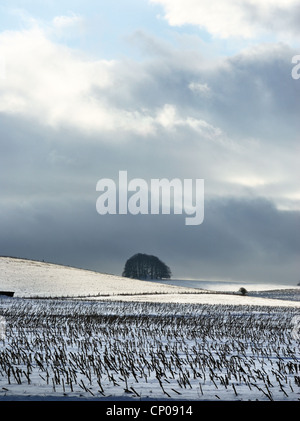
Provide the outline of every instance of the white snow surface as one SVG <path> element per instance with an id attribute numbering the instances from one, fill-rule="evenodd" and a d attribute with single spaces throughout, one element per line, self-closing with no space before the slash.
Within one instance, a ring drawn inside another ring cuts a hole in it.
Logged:
<path id="1" fill-rule="evenodd" d="M 115 401 L 122 400 L 245 400 L 300 400 L 299 354 L 300 316 L 299 287 L 269 285 L 265 291 L 256 286 L 235 283 L 230 288 L 211 290 L 199 289 L 204 286 L 194 281 L 156 282 L 141 281 L 69 267 L 23 259 L 0 257 L 0 291 L 15 291 L 15 298 L 0 297 L 0 400 L 65 400 L 94 399 Z M 241 286 L 247 287 L 248 293 L 245 297 L 236 293 Z"/>
<path id="2" fill-rule="evenodd" d="M 254 284 L 233 283 L 229 289 L 229 283 L 218 283 L 213 291 L 214 283 L 181 280 L 157 281 L 153 282 L 130 279 L 114 275 L 100 273 L 88 270 L 37 261 L 7 257 L 0 257 L 0 291 L 15 291 L 15 297 L 77 297 L 82 298 L 150 302 L 164 302 L 242 305 L 279 306 L 292 307 L 300 307 L 300 301 L 289 299 L 289 290 L 291 296 L 300 290 L 298 286 L 290 290 L 286 285 L 267 284 L 263 286 L 270 292 L 263 294 L 262 285 Z M 250 293 L 246 297 L 236 293 L 240 286 L 244 286 Z M 284 300 L 279 299 L 278 291 L 285 292 Z M 277 290 L 276 299 L 272 298 L 271 289 Z M 205 285 L 208 289 L 199 289 Z M 223 291 L 220 286 L 224 285 Z M 255 293 L 252 297 L 251 292 Z"/>
<path id="3" fill-rule="evenodd" d="M 191 290 L 180 286 L 165 285 L 157 283 L 126 278 L 119 276 L 109 274 L 105 274 L 83 269 L 36 261 L 6 257 L 0 257 L 0 291 L 14 291 L 16 297 L 71 297 L 108 295 L 112 296 L 121 294 L 152 293 L 173 293 L 189 291 Z"/>
<path id="4" fill-rule="evenodd" d="M 300 308 L 300 302 L 259 297 L 252 297 L 248 296 L 242 297 L 238 295 L 214 294 L 205 293 L 201 294 L 175 294 L 163 294 L 124 296 L 103 297 L 103 300 L 125 301 L 148 302 L 195 304 L 224 305 L 237 305 L 254 306 L 283 307 Z"/>

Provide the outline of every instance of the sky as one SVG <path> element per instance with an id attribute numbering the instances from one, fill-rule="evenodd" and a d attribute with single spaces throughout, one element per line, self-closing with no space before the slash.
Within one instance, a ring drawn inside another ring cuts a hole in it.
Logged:
<path id="1" fill-rule="evenodd" d="M 0 7 L 0 255 L 42 260 L 120 275 L 127 259 L 137 252 L 156 255 L 170 267 L 174 278 L 296 284 L 300 281 L 300 190 L 299 186 L 300 80 L 292 77 L 293 57 L 300 54 L 300 0 L 144 0 L 76 1 L 2 0 Z M 100 215 L 95 206 L 100 193 L 95 189 L 100 179 L 111 179 L 118 183 L 119 171 L 127 171 L 129 180 L 139 178 L 150 184 L 152 179 L 204 179 L 204 219 L 201 225 L 185 226 L 185 215 L 117 214 Z"/>

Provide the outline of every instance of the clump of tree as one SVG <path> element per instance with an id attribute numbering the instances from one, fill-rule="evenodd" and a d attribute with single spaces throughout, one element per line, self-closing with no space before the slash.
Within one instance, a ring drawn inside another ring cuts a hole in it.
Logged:
<path id="1" fill-rule="evenodd" d="M 122 276 L 135 279 L 169 279 L 171 276 L 171 271 L 169 267 L 156 256 L 139 253 L 133 256 L 127 260 L 123 271 Z"/>
<path id="2" fill-rule="evenodd" d="M 240 293 L 244 296 L 249 292 L 243 287 L 242 286 L 239 290 Z"/>

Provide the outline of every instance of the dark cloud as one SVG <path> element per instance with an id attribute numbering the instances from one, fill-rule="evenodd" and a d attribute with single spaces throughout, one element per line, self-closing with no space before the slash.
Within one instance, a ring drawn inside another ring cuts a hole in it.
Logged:
<path id="1" fill-rule="evenodd" d="M 206 203 L 204 224 L 194 227 L 184 226 L 184 215 L 111 215 L 101 216 L 97 214 L 94 201 L 66 200 L 65 202 L 41 201 L 27 205 L 5 206 L 1 211 L 1 234 L 0 249 L 4 255 L 14 255 L 22 257 L 44 259 L 49 261 L 83 267 L 116 274 L 121 274 L 125 261 L 136 252 L 140 252 L 156 254 L 169 264 L 175 277 L 217 278 L 255 281 L 293 283 L 297 281 L 299 267 L 298 260 L 300 249 L 300 241 L 295 228 L 300 227 L 300 212 L 289 212 L 279 211 L 269 202 L 264 199 L 243 200 L 235 199 L 216 199 Z"/>
<path id="2" fill-rule="evenodd" d="M 29 113 L 0 113 L 1 146 L 0 167 L 1 200 L 0 217 L 0 254 L 40 259 L 113 273 L 121 274 L 125 260 L 138 251 L 157 255 L 169 265 L 175 277 L 219 278 L 292 283 L 298 281 L 300 243 L 297 235 L 300 219 L 298 203 L 298 182 L 299 166 L 296 152 L 299 128 L 300 84 L 291 78 L 291 58 L 295 51 L 283 45 L 265 45 L 256 47 L 230 58 L 205 61 L 200 52 L 178 50 L 137 32 L 134 41 L 141 41 L 149 55 L 147 60 L 139 62 L 124 60 L 112 67 L 110 74 L 113 84 L 101 87 L 89 86 L 88 92 L 95 103 L 100 102 L 115 112 L 115 123 L 126 115 L 125 123 L 107 128 L 77 126 L 75 116 L 66 124 L 51 125 L 44 119 L 42 110 L 37 118 Z M 148 181 L 152 178 L 205 178 L 205 220 L 201 226 L 185 227 L 183 215 L 101 216 L 96 213 L 96 183 L 101 178 L 117 179 L 119 170 L 127 170 L 129 178 L 142 178 Z M 135 128 L 143 119 L 150 129 L 140 134 Z M 80 115 L 75 105 L 69 104 L 76 117 Z M 280 210 L 287 204 L 288 210 Z"/>
<path id="3" fill-rule="evenodd" d="M 157 46 L 158 40 L 140 32 L 134 36 L 140 39 L 141 45 L 145 52 L 149 53 L 148 60 L 141 63 L 127 62 L 122 73 L 122 79 L 118 79 L 118 89 L 107 92 L 107 97 L 114 103 L 119 103 L 126 107 L 136 108 L 157 109 L 167 103 L 176 105 L 180 111 L 181 115 L 205 119 L 216 126 L 220 127 L 231 136 L 258 137 L 271 141 L 284 137 L 294 141 L 299 128 L 300 94 L 300 84 L 296 84 L 291 75 L 292 66 L 291 59 L 298 52 L 286 44 L 258 44 L 232 57 L 221 59 L 205 59 L 199 50 L 181 51 L 169 45 L 168 54 L 163 55 L 158 48 L 150 48 L 149 45 Z M 191 83 L 207 85 L 208 93 L 190 89 Z"/>
<path id="4" fill-rule="evenodd" d="M 245 1 L 243 6 L 245 11 L 244 12 L 247 17 L 247 20 L 266 32 L 283 35 L 285 34 L 289 34 L 296 37 L 300 35 L 299 30 L 300 5 L 295 2 L 294 4 L 279 4 L 269 4 L 269 9 L 266 13 L 266 10 L 258 7 L 251 2 Z"/>

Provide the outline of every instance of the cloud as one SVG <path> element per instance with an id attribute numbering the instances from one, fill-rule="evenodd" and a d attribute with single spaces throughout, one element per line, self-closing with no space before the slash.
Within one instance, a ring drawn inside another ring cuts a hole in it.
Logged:
<path id="1" fill-rule="evenodd" d="M 48 40 L 41 29 L 36 28 L 22 32 L 4 33 L 0 35 L 0 49 L 8 64 L 7 77 L 0 85 L 2 96 L 0 111 L 5 113 L 31 117 L 49 127 L 55 128 L 63 126 L 75 127 L 85 132 L 94 132 L 123 130 L 136 133 L 142 136 L 153 133 L 161 126 L 166 129 L 171 129 L 177 126 L 187 126 L 210 136 L 217 135 L 219 131 L 201 119 L 189 118 L 188 116 L 184 119 L 178 116 L 175 105 L 161 104 L 154 109 L 150 109 L 145 106 L 128 109 L 121 108 L 117 102 L 108 102 L 109 91 L 114 90 L 119 81 L 119 73 L 123 64 L 112 61 L 92 61 L 79 56 L 69 48 L 60 46 Z M 75 18 L 66 19 L 62 16 L 62 22 L 71 24 Z M 134 72 L 138 71 L 137 67 Z"/>
<path id="2" fill-rule="evenodd" d="M 91 86 L 95 86 L 100 89 L 110 85 L 110 69 L 114 63 L 105 61 L 90 62 L 79 57 L 68 48 L 53 43 L 46 38 L 42 30 L 38 29 L 34 29 L 21 32 L 5 32 L 0 35 L 0 47 L 2 55 L 7 59 L 6 78 L 1 84 L 2 99 L 0 108 L 3 113 L 25 115 L 39 121 L 43 121 L 45 125 L 56 127 L 61 124 L 82 125 L 92 128 L 102 123 L 110 125 L 109 113 L 105 111 L 104 105 L 93 100 L 90 95 Z"/>
<path id="3" fill-rule="evenodd" d="M 54 27 L 60 29 L 70 29 L 70 27 L 81 25 L 83 21 L 83 19 L 82 17 L 75 14 L 73 14 L 69 16 L 56 16 L 53 20 L 52 22 Z"/>
<path id="4" fill-rule="evenodd" d="M 192 277 L 200 279 L 231 279 L 235 280 L 294 284 L 298 283 L 299 267 L 298 258 L 300 250 L 299 237 L 295 228 L 300 222 L 299 212 L 292 213 L 279 211 L 268 201 L 264 199 L 249 200 L 217 198 L 206 203 L 206 219 L 204 224 L 196 228 L 184 226 L 184 215 L 150 215 L 146 216 L 118 215 L 99 216 L 94 210 L 93 200 L 69 200 L 62 205 L 58 200 L 42 200 L 38 197 L 30 204 L 6 205 L 0 209 L 1 232 L 0 247 L 5 253 L 23 257 L 44 259 L 54 262 L 120 274 L 127 259 L 136 252 L 152 253 L 160 257 L 171 267 L 174 277 Z"/>
<path id="5" fill-rule="evenodd" d="M 201 95 L 208 96 L 209 96 L 210 92 L 210 89 L 206 82 L 204 85 L 203 83 L 191 82 L 188 86 L 190 90 Z"/>
<path id="6" fill-rule="evenodd" d="M 291 78 L 291 58 L 296 52 L 285 44 L 260 44 L 229 57 L 208 58 L 201 49 L 183 49 L 139 31 L 133 36 L 146 55 L 139 61 L 127 58 L 110 61 L 89 57 L 53 39 L 48 30 L 35 26 L 29 30 L 1 32 L 0 37 L 0 56 L 5 57 L 6 79 L 0 79 L 0 119 L 1 141 L 0 168 L 1 197 L 0 224 L 2 253 L 38 258 L 111 272 L 120 273 L 127 258 L 137 252 L 156 254 L 169 264 L 177 276 L 212 277 L 272 281 L 293 281 L 299 271 L 299 243 L 296 236 L 300 208 L 298 150 L 300 84 Z M 96 183 L 101 178 L 117 178 L 119 170 L 127 170 L 129 178 L 194 178 L 205 178 L 205 221 L 197 228 L 186 227 L 182 216 L 114 216 L 102 217 L 96 213 Z M 55 22 L 67 29 L 68 19 Z M 70 26 L 78 24 L 70 14 Z"/>
<path id="7" fill-rule="evenodd" d="M 147 157 L 152 154 L 147 145 L 151 144 L 160 151 L 158 156 L 151 157 L 157 164 L 145 176 L 153 176 L 160 167 L 178 176 L 208 179 L 206 195 L 231 195 L 246 196 L 257 194 L 270 198 L 282 209 L 297 209 L 299 205 L 298 188 L 295 175 L 299 172 L 296 154 L 290 151 L 298 145 L 297 130 L 299 126 L 299 109 L 300 85 L 296 85 L 290 74 L 290 58 L 295 52 L 284 44 L 259 45 L 246 50 L 232 57 L 206 62 L 200 53 L 187 52 L 170 47 L 167 57 L 162 54 L 156 39 L 157 46 L 145 62 L 92 60 L 68 48 L 49 40 L 43 30 L 36 27 L 30 30 L 17 32 L 5 32 L 0 35 L 0 52 L 6 59 L 7 78 L 0 82 L 1 101 L 0 110 L 3 115 L 10 116 L 12 120 L 35 125 L 39 132 L 45 131 L 55 138 L 52 149 L 47 151 L 47 161 L 54 165 L 65 164 L 67 168 L 80 159 L 67 149 L 75 142 L 82 159 L 87 156 L 86 145 L 98 144 L 123 146 L 121 151 L 128 150 L 127 168 L 131 165 L 139 149 L 141 168 L 147 168 Z M 147 35 L 145 48 L 149 51 L 151 37 Z M 146 37 L 141 32 L 134 37 L 140 36 L 141 47 Z M 96 154 L 104 154 L 100 149 Z"/>
<path id="8" fill-rule="evenodd" d="M 300 4 L 298 0 L 244 0 L 240 1 L 230 0 L 204 0 L 200 1 L 196 0 L 149 0 L 153 3 L 162 5 L 165 11 L 165 17 L 169 24 L 173 26 L 181 26 L 187 24 L 196 25 L 206 30 L 213 35 L 218 37 L 225 38 L 235 37 L 252 38 L 269 33 L 275 33 L 299 35 L 299 28 L 296 17 L 297 15 L 299 23 Z"/>
<path id="9" fill-rule="evenodd" d="M 61 44 L 70 45 L 74 47 L 79 46 L 81 47 L 87 43 L 87 39 L 89 35 L 89 24 L 88 20 L 84 16 L 74 13 L 70 13 L 67 15 L 60 15 L 56 16 L 50 21 L 43 21 L 39 22 L 38 26 L 41 30 L 42 27 L 46 35 L 49 36 L 53 41 L 57 41 Z"/>

